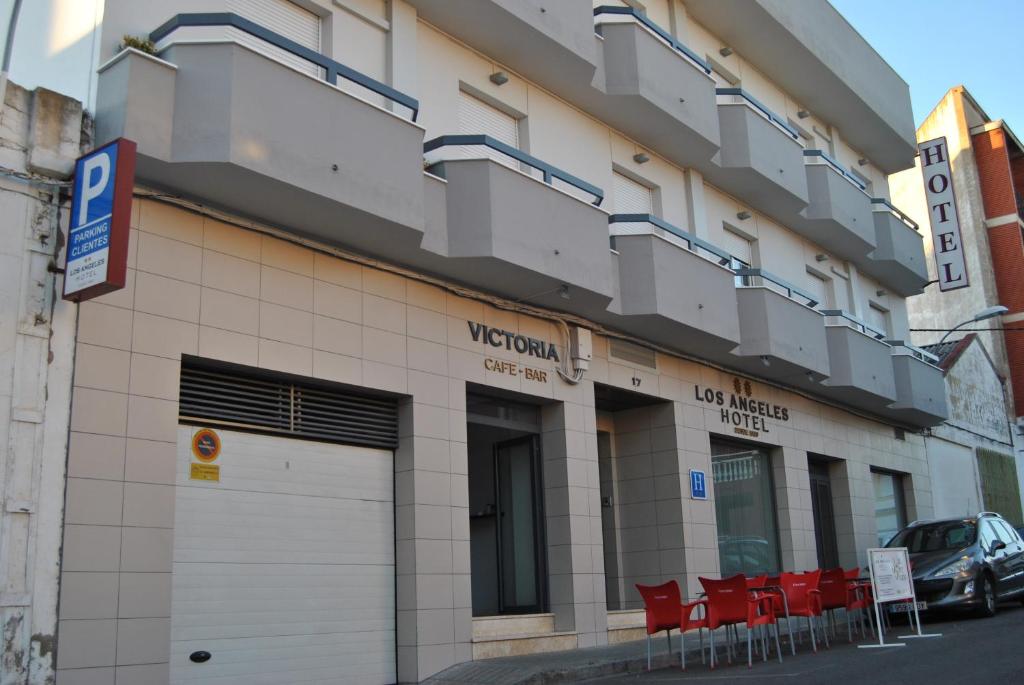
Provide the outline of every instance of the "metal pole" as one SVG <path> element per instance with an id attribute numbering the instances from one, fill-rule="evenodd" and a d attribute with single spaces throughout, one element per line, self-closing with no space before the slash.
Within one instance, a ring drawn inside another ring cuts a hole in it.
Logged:
<path id="1" fill-rule="evenodd" d="M 14 0 L 11 12 L 8 28 L 3 56 L 2 66 L 0 66 L 0 71 L 6 74 L 9 70 L 14 41 L 16 27 L 21 5 L 21 0 Z"/>

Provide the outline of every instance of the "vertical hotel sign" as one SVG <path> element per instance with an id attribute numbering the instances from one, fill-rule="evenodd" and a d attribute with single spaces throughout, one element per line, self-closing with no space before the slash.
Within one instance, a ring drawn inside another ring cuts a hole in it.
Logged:
<path id="1" fill-rule="evenodd" d="M 126 139 L 118 139 L 79 158 L 75 165 L 71 211 L 68 235 L 64 289 L 64 299 L 81 302 L 123 288 L 125 284 L 131 207 L 135 171 L 136 143 Z"/>
<path id="2" fill-rule="evenodd" d="M 955 195 L 953 185 L 946 137 L 941 137 L 918 144 L 926 198 L 929 210 L 938 283 L 941 291 L 953 290 L 969 286 Z"/>

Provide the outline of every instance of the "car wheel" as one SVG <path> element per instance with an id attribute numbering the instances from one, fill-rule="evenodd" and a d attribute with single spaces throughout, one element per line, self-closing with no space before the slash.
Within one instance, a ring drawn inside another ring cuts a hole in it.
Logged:
<path id="1" fill-rule="evenodd" d="M 982 574 L 978 591 L 982 599 L 982 603 L 978 613 L 983 617 L 991 617 L 995 615 L 997 606 L 995 589 L 992 581 L 987 574 Z"/>

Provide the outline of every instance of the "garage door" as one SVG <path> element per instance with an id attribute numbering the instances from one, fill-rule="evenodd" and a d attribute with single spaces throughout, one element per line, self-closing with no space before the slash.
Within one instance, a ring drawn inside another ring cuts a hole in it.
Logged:
<path id="1" fill-rule="evenodd" d="M 173 555 L 171 682 L 252 685 L 294 683 L 391 683 L 396 680 L 393 488 L 393 458 L 390 450 L 333 444 L 220 429 L 219 483 L 190 480 L 191 442 L 197 427 L 179 427 L 179 456 Z M 201 664 L 189 659 L 196 652 L 209 652 L 210 658 Z"/>

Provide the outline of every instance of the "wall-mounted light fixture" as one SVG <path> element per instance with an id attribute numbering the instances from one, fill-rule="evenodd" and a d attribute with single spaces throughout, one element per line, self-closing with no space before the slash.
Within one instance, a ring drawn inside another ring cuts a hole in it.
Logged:
<path id="1" fill-rule="evenodd" d="M 507 74 L 502 71 L 498 71 L 493 73 L 489 76 L 489 80 L 496 85 L 499 86 L 503 85 L 508 82 L 509 79 Z"/>
<path id="2" fill-rule="evenodd" d="M 769 367 L 771 364 L 771 358 L 767 355 L 761 355 L 760 359 L 762 363 L 765 367 Z"/>
<path id="3" fill-rule="evenodd" d="M 883 297 L 887 295 L 886 291 L 882 289 L 878 289 L 875 293 L 877 297 Z"/>
<path id="4" fill-rule="evenodd" d="M 857 162 L 859 166 L 864 166 L 868 164 L 868 160 L 865 158 L 860 158 Z"/>
<path id="5" fill-rule="evenodd" d="M 746 220 L 752 217 L 751 212 L 743 210 L 737 213 L 736 217 L 740 220 Z"/>
<path id="6" fill-rule="evenodd" d="M 633 160 L 638 164 L 643 164 L 650 161 L 650 157 L 646 153 L 642 152 L 639 152 L 633 155 Z"/>
<path id="7" fill-rule="evenodd" d="M 810 113 L 806 110 L 799 110 L 797 113 L 798 118 L 802 119 L 806 118 L 810 116 Z"/>
<path id="8" fill-rule="evenodd" d="M 570 296 L 570 292 L 569 285 L 563 283 L 558 290 L 558 293 L 561 298 L 567 300 L 571 299 Z"/>
<path id="9" fill-rule="evenodd" d="M 719 50 L 719 54 L 724 57 L 727 57 L 733 54 L 733 50 L 727 46 L 723 47 Z"/>
<path id="10" fill-rule="evenodd" d="M 828 260 L 829 258 L 826 254 L 819 254 L 821 253 L 815 255 L 815 260 L 818 262 L 823 262 Z"/>

